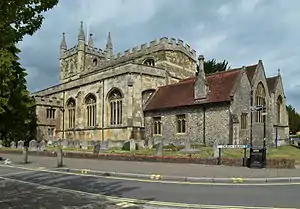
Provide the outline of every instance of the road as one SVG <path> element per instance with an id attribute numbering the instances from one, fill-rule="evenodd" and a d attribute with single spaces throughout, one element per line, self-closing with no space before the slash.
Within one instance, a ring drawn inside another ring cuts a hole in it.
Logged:
<path id="1" fill-rule="evenodd" d="M 107 177 L 97 177 L 81 175 L 77 175 L 56 171 L 52 172 L 35 170 L 25 170 L 13 168 L 8 168 L 0 166 L 0 209 L 13 208 L 71 208 L 71 206 L 77 206 L 74 208 L 95 208 L 104 209 L 113 208 L 111 200 L 106 197 L 115 197 L 122 198 L 117 202 L 126 202 L 126 198 L 144 200 L 143 208 L 150 208 L 151 202 L 156 201 L 156 206 L 160 202 L 172 202 L 186 204 L 214 205 L 227 206 L 231 208 L 234 206 L 245 206 L 241 208 L 273 207 L 282 208 L 299 208 L 300 205 L 299 198 L 300 185 L 268 185 L 260 186 L 238 185 L 223 186 L 219 185 L 201 185 L 187 184 L 183 185 L 179 184 L 150 182 L 137 181 L 122 179 L 118 179 Z M 215 208 L 221 208 L 216 206 Z"/>

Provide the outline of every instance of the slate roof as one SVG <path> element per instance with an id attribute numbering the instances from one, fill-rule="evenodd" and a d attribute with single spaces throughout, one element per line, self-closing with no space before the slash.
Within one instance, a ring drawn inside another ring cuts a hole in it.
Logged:
<path id="1" fill-rule="evenodd" d="M 273 93 L 276 89 L 276 87 L 278 76 L 273 76 L 275 77 L 270 77 L 266 79 L 267 81 L 268 88 L 270 93 Z"/>
<path id="2" fill-rule="evenodd" d="M 157 91 L 153 95 L 148 102 L 144 110 L 147 111 L 161 109 L 178 107 L 195 105 L 194 94 L 194 88 L 196 77 L 191 77 L 177 83 L 159 87 Z M 231 70 L 220 72 L 212 74 L 206 76 L 207 81 L 210 91 L 207 98 L 203 103 L 215 103 L 222 102 L 231 101 L 232 91 L 239 76 L 242 72 L 239 68 Z"/>

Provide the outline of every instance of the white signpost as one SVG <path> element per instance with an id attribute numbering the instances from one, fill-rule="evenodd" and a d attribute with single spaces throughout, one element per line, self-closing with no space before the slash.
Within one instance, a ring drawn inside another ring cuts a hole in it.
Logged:
<path id="1" fill-rule="evenodd" d="M 244 149 L 243 164 L 243 166 L 246 166 L 246 162 L 247 148 L 249 148 L 249 145 L 217 145 L 217 147 L 219 150 L 218 164 L 220 165 L 221 163 L 221 149 Z"/>
<path id="2" fill-rule="evenodd" d="M 222 149 L 245 149 L 249 148 L 249 145 L 218 145 L 217 148 Z"/>

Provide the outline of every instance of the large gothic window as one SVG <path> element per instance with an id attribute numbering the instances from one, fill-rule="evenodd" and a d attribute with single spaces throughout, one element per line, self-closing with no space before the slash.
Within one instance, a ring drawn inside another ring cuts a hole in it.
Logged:
<path id="1" fill-rule="evenodd" d="M 282 98 L 280 95 L 277 99 L 277 123 L 280 124 L 281 122 L 281 118 L 282 112 L 281 114 L 282 104 Z"/>
<path id="2" fill-rule="evenodd" d="M 90 127 L 95 126 L 96 124 L 96 96 L 92 94 L 88 94 L 86 97 L 85 101 L 87 117 L 86 116 L 87 122 L 87 126 Z"/>
<path id="3" fill-rule="evenodd" d="M 266 108 L 266 94 L 265 89 L 262 83 L 260 82 L 257 86 L 256 92 L 255 95 L 255 106 L 265 106 Z M 261 123 L 263 123 L 264 122 L 263 111 L 257 111 L 256 114 L 256 122 Z"/>
<path id="4" fill-rule="evenodd" d="M 108 97 L 110 110 L 110 125 L 121 125 L 122 123 L 122 102 L 123 98 L 122 94 L 119 90 L 115 89 L 114 90 L 110 92 Z"/>
<path id="5" fill-rule="evenodd" d="M 76 104 L 75 99 L 71 98 L 67 100 L 67 106 L 68 122 L 68 128 L 75 128 L 75 112 Z"/>

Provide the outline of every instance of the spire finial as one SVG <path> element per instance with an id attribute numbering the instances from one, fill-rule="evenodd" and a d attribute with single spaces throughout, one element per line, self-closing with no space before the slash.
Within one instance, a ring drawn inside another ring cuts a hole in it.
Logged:
<path id="1" fill-rule="evenodd" d="M 280 68 L 278 68 L 278 75 L 279 77 L 281 73 L 280 72 Z"/>
<path id="2" fill-rule="evenodd" d="M 65 38 L 65 32 L 63 32 L 62 35 L 63 35 L 60 47 L 60 49 L 67 50 L 67 46 Z"/>
<path id="3" fill-rule="evenodd" d="M 111 38 L 111 34 L 109 31 L 108 36 L 106 47 L 106 50 L 109 57 L 112 57 L 113 55 L 113 46 Z"/>
<path id="4" fill-rule="evenodd" d="M 85 40 L 85 35 L 83 25 L 83 21 L 81 21 L 80 26 L 79 35 L 78 36 L 78 40 Z"/>
<path id="5" fill-rule="evenodd" d="M 89 39 L 88 44 L 89 46 L 94 47 L 93 38 L 92 39 L 93 35 L 91 32 L 89 35 Z"/>

